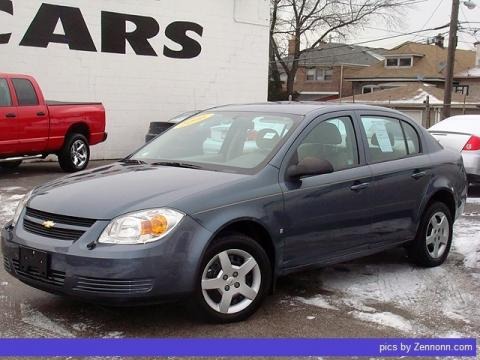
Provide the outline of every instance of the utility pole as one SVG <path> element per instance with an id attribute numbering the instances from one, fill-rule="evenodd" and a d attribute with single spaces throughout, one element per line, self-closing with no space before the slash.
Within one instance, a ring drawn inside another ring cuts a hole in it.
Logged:
<path id="1" fill-rule="evenodd" d="M 458 41 L 457 40 L 458 23 L 460 0 L 453 0 L 452 3 L 451 21 L 450 23 L 449 38 L 447 64 L 445 82 L 444 93 L 443 119 L 450 117 L 451 111 L 451 105 L 452 99 L 454 67 L 455 61 L 455 54 Z"/>

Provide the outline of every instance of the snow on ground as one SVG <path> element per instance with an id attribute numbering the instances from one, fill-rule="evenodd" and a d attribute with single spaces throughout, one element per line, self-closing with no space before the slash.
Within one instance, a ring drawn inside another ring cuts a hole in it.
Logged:
<path id="1" fill-rule="evenodd" d="M 0 188 L 0 226 L 12 218 L 19 201 L 23 198 L 25 189 L 18 187 L 9 187 L 5 188 Z"/>
<path id="2" fill-rule="evenodd" d="M 310 297 L 294 298 L 299 302 L 326 310 L 335 309 L 345 312 L 360 320 L 393 328 L 401 332 L 422 335 L 439 336 L 453 331 L 464 336 L 480 335 L 480 311 L 478 311 L 478 300 L 480 292 L 480 216 L 460 217 L 455 225 L 452 251 L 446 264 L 440 267 L 428 269 L 419 268 L 409 263 L 400 249 L 341 265 L 326 268 L 312 276 L 318 277 L 313 282 L 321 284 L 320 294 Z M 451 328 L 453 322 L 455 326 Z"/>

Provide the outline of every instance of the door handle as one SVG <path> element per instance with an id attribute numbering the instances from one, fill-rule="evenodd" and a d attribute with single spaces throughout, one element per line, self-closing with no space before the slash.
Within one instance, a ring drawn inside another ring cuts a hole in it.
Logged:
<path id="1" fill-rule="evenodd" d="M 357 184 L 350 187 L 351 190 L 357 192 L 365 189 L 369 187 L 369 183 L 359 183 L 361 184 Z"/>
<path id="2" fill-rule="evenodd" d="M 428 174 L 424 171 L 420 171 L 422 172 L 416 172 L 411 175 L 411 176 L 413 179 L 417 180 L 427 175 Z"/>
<path id="3" fill-rule="evenodd" d="M 37 112 L 37 114 L 36 115 L 40 117 L 47 115 L 44 113 L 46 112 Z"/>
<path id="4" fill-rule="evenodd" d="M 8 113 L 4 116 L 7 118 L 16 118 L 16 114 L 12 113 Z"/>

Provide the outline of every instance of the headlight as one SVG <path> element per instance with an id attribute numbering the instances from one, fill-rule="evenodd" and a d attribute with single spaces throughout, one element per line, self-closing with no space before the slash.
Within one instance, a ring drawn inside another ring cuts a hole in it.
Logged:
<path id="1" fill-rule="evenodd" d="M 112 220 L 103 232 L 98 241 L 99 243 L 110 244 L 143 244 L 159 240 L 171 232 L 184 216 L 184 214 L 171 209 L 162 208 L 160 209 L 154 209 L 131 213 L 123 215 Z"/>
<path id="2" fill-rule="evenodd" d="M 32 194 L 33 190 L 32 190 L 25 195 L 19 203 L 14 214 L 13 220 L 12 222 L 12 226 L 15 227 L 19 219 L 21 214 L 27 203 L 30 199 Z"/>

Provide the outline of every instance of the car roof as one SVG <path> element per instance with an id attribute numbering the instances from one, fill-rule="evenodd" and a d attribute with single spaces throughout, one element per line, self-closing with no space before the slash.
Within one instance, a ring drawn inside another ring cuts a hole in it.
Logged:
<path id="1" fill-rule="evenodd" d="M 383 107 L 358 104 L 335 104 L 324 102 L 293 102 L 286 101 L 282 102 L 273 102 L 227 105 L 215 107 L 208 110 L 231 111 L 244 111 L 257 112 L 280 113 L 296 115 L 306 115 L 313 112 L 318 112 L 323 110 L 324 112 L 363 110 L 367 109 L 381 111 L 387 111 L 397 113 L 397 111 Z"/>

